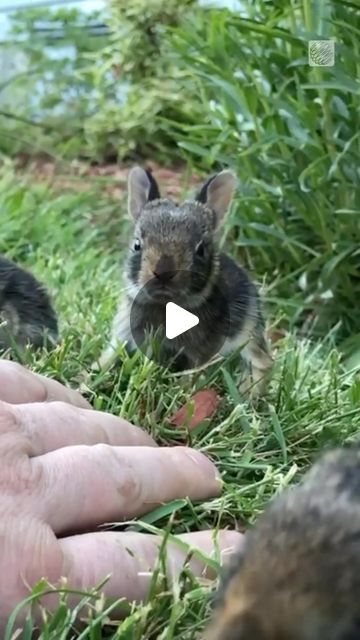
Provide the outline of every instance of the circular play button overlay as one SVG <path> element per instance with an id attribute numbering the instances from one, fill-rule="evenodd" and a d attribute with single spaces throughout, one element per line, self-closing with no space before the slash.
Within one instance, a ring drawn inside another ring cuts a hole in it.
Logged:
<path id="1" fill-rule="evenodd" d="M 133 340 L 139 349 L 147 356 L 167 368 L 177 371 L 197 367 L 206 363 L 220 352 L 229 334 L 230 324 L 229 305 L 223 293 L 214 286 L 209 293 L 204 290 L 199 291 L 183 286 L 193 280 L 195 274 L 183 272 L 172 272 L 171 277 L 159 279 L 155 277 L 142 287 L 133 301 L 130 316 L 130 326 Z"/>
<path id="2" fill-rule="evenodd" d="M 199 317 L 176 304 L 172 302 L 166 303 L 165 320 L 165 334 L 167 339 L 171 340 L 186 332 L 198 324 L 199 324 Z"/>

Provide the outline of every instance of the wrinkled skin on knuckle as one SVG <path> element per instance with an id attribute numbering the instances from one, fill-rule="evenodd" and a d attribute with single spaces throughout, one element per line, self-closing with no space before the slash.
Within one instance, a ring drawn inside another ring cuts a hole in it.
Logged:
<path id="1" fill-rule="evenodd" d="M 108 518 L 122 519 L 140 509 L 143 504 L 143 475 L 137 465 L 136 461 L 132 461 L 130 452 L 121 448 L 101 443 L 91 446 L 78 446 L 63 452 L 56 460 L 48 460 L 44 467 L 44 479 L 42 485 L 41 493 L 47 506 L 47 514 L 52 513 L 55 506 L 52 491 L 57 495 L 58 477 L 62 478 L 61 482 L 67 485 L 67 501 L 56 506 L 56 520 L 61 519 L 61 511 L 65 512 L 63 517 L 68 518 L 70 513 L 75 513 L 81 528 L 85 526 L 93 525 L 97 518 L 96 514 L 101 513 L 106 522 Z M 83 496 L 79 502 L 79 495 Z"/>
<path id="2" fill-rule="evenodd" d="M 114 494 L 119 500 L 124 510 L 130 509 L 132 511 L 133 505 L 141 505 L 143 500 L 143 489 L 139 475 L 138 470 L 131 461 L 125 454 L 118 454 L 116 448 L 106 444 L 99 444 L 95 446 L 104 475 L 110 477 L 114 490 Z"/>
<path id="3" fill-rule="evenodd" d="M 118 485 L 117 490 L 121 498 L 124 502 L 124 506 L 129 505 L 132 507 L 135 505 L 139 507 L 143 504 L 143 492 L 141 484 L 137 476 L 136 471 L 131 465 L 127 465 L 124 470 L 123 476 Z"/>
<path id="4" fill-rule="evenodd" d="M 39 402 L 45 402 L 47 399 L 47 391 L 46 387 L 38 377 L 27 370 L 18 363 L 4 360 L 0 362 L 0 385 L 2 396 L 12 402 L 18 402 L 20 397 L 24 403 L 26 397 L 26 401 Z M 18 392 L 18 385 L 25 385 L 26 389 L 24 394 L 24 389 Z"/>
<path id="5" fill-rule="evenodd" d="M 9 404 L 0 400 L 0 447 L 2 447 L 4 439 L 8 434 L 16 433 L 17 435 L 20 431 L 20 427 L 16 417 L 15 413 L 12 408 Z"/>
<path id="6" fill-rule="evenodd" d="M 22 427 L 18 420 L 16 412 L 12 410 L 10 406 L 0 401 L 0 493 L 2 499 L 6 496 L 11 496 L 17 499 L 21 498 L 26 500 L 36 492 L 42 481 L 42 468 L 34 464 L 33 460 L 29 457 L 31 453 L 31 443 L 29 439 L 23 431 Z"/>
<path id="7" fill-rule="evenodd" d="M 23 432 L 22 427 L 10 405 L 0 401 L 0 558 L 0 636 L 2 638 L 7 619 L 17 604 L 30 595 L 30 589 L 44 577 L 53 583 L 59 580 L 62 571 L 63 561 L 60 545 L 50 528 L 36 516 L 38 492 L 43 483 L 43 474 L 41 465 L 36 465 L 35 460 L 29 457 L 29 440 Z M 24 619 L 25 612 L 21 613 L 19 620 Z"/>
<path id="8" fill-rule="evenodd" d="M 107 444 L 97 444 L 93 448 L 96 452 L 96 456 L 100 468 L 99 470 L 104 482 L 109 485 L 109 493 L 108 497 L 110 501 L 119 504 L 119 508 L 124 512 L 133 512 L 134 506 L 141 507 L 143 500 L 143 489 L 141 481 L 141 475 L 137 469 L 126 454 L 118 452 L 118 448 Z"/>
<path id="9" fill-rule="evenodd" d="M 41 465 L 35 465 L 29 457 L 24 454 L 10 460 L 1 460 L 0 475 L 0 495 L 4 497 L 8 496 L 17 501 L 17 504 L 26 503 L 30 506 L 33 500 L 36 496 L 43 483 L 43 474 Z"/>
<path id="10" fill-rule="evenodd" d="M 32 516 L 21 514 L 14 508 L 2 504 L 0 514 L 0 565 L 2 570 L 0 574 L 0 631 L 1 637 L 8 618 L 17 604 L 29 596 L 32 588 L 43 578 L 55 586 L 62 574 L 63 560 L 61 548 L 53 533 L 49 527 Z M 26 614 L 26 610 L 22 610 L 18 621 L 20 625 Z"/>
<path id="11" fill-rule="evenodd" d="M 32 444 L 30 438 L 23 427 L 23 422 L 16 407 L 13 406 L 5 402 L 0 401 L 0 452 L 1 460 L 16 458 L 22 454 L 32 455 Z"/>

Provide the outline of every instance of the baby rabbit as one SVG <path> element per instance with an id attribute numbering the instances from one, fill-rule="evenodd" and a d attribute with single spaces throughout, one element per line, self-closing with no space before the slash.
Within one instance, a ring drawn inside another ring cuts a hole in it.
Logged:
<path id="1" fill-rule="evenodd" d="M 199 318 L 199 324 L 171 341 L 163 337 L 165 361 L 169 362 L 181 353 L 176 362 L 177 368 L 181 370 L 206 364 L 215 354 L 227 354 L 242 346 L 242 356 L 251 365 L 253 382 L 259 382 L 270 368 L 272 361 L 264 335 L 264 324 L 257 290 L 246 271 L 227 255 L 218 251 L 216 233 L 223 222 L 233 198 L 237 180 L 231 171 L 225 170 L 208 179 L 194 199 L 186 201 L 178 205 L 169 199 L 161 198 L 158 186 L 151 173 L 135 166 L 131 171 L 128 180 L 128 209 L 136 224 L 126 267 L 126 293 L 114 321 L 110 346 L 99 360 L 100 367 L 107 365 L 120 343 L 126 343 L 130 351 L 135 349 L 134 329 L 141 334 L 164 323 L 164 303 L 171 300 Z M 136 313 L 133 302 L 136 297 Z"/>
<path id="2" fill-rule="evenodd" d="M 58 336 L 58 327 L 57 318 L 52 306 L 48 295 L 42 285 L 36 280 L 34 276 L 4 257 L 0 256 L 0 350 L 6 350 L 15 343 L 20 347 L 30 344 L 36 348 L 44 345 L 46 337 L 56 343 Z"/>
<path id="3" fill-rule="evenodd" d="M 286 491 L 272 502 L 253 529 L 246 534 L 244 548 L 225 580 L 213 618 L 204 636 L 208 640 L 358 640 L 360 636 L 360 448 L 337 450 L 326 454 L 308 473 L 301 484 Z"/>

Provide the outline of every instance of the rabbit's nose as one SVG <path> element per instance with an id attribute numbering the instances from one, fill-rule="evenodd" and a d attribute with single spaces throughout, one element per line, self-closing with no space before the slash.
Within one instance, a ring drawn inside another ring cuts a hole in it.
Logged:
<path id="1" fill-rule="evenodd" d="M 153 272 L 154 276 L 163 284 L 170 282 L 174 277 L 176 273 L 175 268 L 174 261 L 172 257 L 167 255 L 163 255 L 158 261 Z"/>
<path id="2" fill-rule="evenodd" d="M 175 272 L 171 272 L 167 271 L 161 272 L 154 271 L 153 273 L 157 280 L 163 284 L 165 284 L 172 280 L 175 276 Z"/>

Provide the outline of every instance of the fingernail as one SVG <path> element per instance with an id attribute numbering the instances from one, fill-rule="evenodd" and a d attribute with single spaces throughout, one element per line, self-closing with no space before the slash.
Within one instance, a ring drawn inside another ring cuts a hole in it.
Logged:
<path id="1" fill-rule="evenodd" d="M 223 482 L 219 472 L 214 463 L 202 453 L 197 451 L 189 451 L 189 456 L 201 469 L 205 473 L 215 479 L 215 481 L 219 483 L 222 488 Z"/>
<path id="2" fill-rule="evenodd" d="M 221 547 L 222 545 L 221 554 L 221 559 L 222 563 L 227 564 L 225 563 L 230 562 L 233 557 L 236 556 L 244 550 L 245 540 L 245 535 L 237 531 L 233 531 L 221 531 L 220 533 Z"/>

